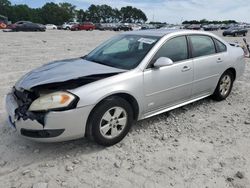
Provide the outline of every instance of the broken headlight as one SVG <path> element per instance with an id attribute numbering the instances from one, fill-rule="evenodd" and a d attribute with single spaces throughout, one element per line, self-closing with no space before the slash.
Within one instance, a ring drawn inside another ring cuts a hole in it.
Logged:
<path id="1" fill-rule="evenodd" d="M 72 94 L 68 92 L 60 91 L 62 92 L 56 92 L 48 94 L 45 95 L 40 97 L 34 101 L 32 103 L 29 108 L 29 111 L 40 111 L 55 110 L 59 110 L 66 109 L 70 108 L 73 104 L 76 104 L 77 97 Z"/>

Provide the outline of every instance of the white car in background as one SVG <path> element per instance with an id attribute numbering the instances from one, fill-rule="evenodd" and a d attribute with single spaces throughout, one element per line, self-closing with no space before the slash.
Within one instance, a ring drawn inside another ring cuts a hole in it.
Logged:
<path id="1" fill-rule="evenodd" d="M 57 28 L 57 26 L 53 24 L 47 24 L 46 26 L 45 24 L 46 30 L 56 30 Z"/>
<path id="2" fill-rule="evenodd" d="M 69 23 L 64 23 L 62 26 L 63 29 L 66 30 L 70 30 L 71 29 L 73 25 L 80 24 L 77 22 L 67 22 Z"/>

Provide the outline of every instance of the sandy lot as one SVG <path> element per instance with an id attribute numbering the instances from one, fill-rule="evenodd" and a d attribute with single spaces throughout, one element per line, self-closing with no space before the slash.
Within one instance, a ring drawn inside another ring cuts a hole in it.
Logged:
<path id="1" fill-rule="evenodd" d="M 6 188 L 13 187 L 20 187 L 24 188 L 35 187 L 45 188 L 68 187 L 147 187 L 151 188 L 155 187 L 220 188 L 228 187 L 245 188 L 250 187 L 250 81 L 250 59 L 247 60 L 247 68 L 243 77 L 235 83 L 232 93 L 228 99 L 222 102 L 215 102 L 209 98 L 155 117 L 136 123 L 127 137 L 120 143 L 115 146 L 107 148 L 98 146 L 84 139 L 64 143 L 48 144 L 35 143 L 17 136 L 7 125 L 3 104 L 3 97 L 19 77 L 28 71 L 43 64 L 56 60 L 81 56 L 87 53 L 101 42 L 116 34 L 115 32 L 105 32 L 97 31 L 89 32 L 49 31 L 44 33 L 6 33 L 0 32 L 0 155 L 0 187 Z M 225 37 L 229 41 L 242 41 L 242 37 Z M 221 36 L 221 31 L 216 33 Z M 247 38 L 250 40 L 250 33 Z"/>

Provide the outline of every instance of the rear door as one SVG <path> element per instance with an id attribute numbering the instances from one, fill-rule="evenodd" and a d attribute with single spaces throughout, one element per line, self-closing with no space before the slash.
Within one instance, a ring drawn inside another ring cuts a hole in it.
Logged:
<path id="1" fill-rule="evenodd" d="M 148 67 L 144 72 L 144 83 L 145 105 L 146 113 L 149 112 L 156 111 L 162 108 L 170 107 L 181 103 L 188 100 L 191 96 L 192 89 L 193 75 L 193 63 L 191 59 L 189 59 L 188 47 L 187 43 L 186 36 L 178 36 L 167 41 L 159 50 L 156 54 L 151 62 L 151 66 Z M 152 65 L 159 57 L 167 57 L 171 59 L 175 64 L 168 66 L 157 69 L 153 68 Z"/>
<path id="2" fill-rule="evenodd" d="M 224 51 L 220 52 L 218 50 L 218 46 L 216 45 L 225 45 L 220 42 L 217 40 L 218 44 L 215 43 L 216 40 L 209 36 L 205 35 L 190 35 L 188 37 L 191 48 L 194 66 L 194 82 L 193 86 L 192 95 L 195 99 L 196 97 L 212 94 L 217 85 L 220 76 L 223 71 L 224 67 L 224 60 L 226 47 L 225 47 Z"/>

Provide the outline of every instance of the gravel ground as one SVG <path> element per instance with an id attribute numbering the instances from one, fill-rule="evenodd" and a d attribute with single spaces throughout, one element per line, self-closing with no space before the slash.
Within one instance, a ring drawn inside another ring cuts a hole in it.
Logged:
<path id="1" fill-rule="evenodd" d="M 38 188 L 75 187 L 155 187 L 220 188 L 228 187 L 245 188 L 250 187 L 250 152 L 249 148 L 250 138 L 250 61 L 246 59 L 247 66 L 244 76 L 235 83 L 232 93 L 227 100 L 220 102 L 215 102 L 209 98 L 163 114 L 139 122 L 135 124 L 127 137 L 120 143 L 112 147 L 106 148 L 94 144 L 84 139 L 69 142 L 49 144 L 36 143 L 17 136 L 15 132 L 8 128 L 3 103 L 3 97 L 19 77 L 28 71 L 48 62 L 55 60 L 82 56 L 106 39 L 117 34 L 113 32 L 108 32 L 95 31 L 91 32 L 49 31 L 42 33 L 6 33 L 0 32 L 0 118 L 0 187 L 6 188 L 13 187 L 27 188 L 32 187 Z M 242 37 L 224 37 L 229 41 L 242 41 Z M 221 36 L 221 31 L 215 33 Z"/>

